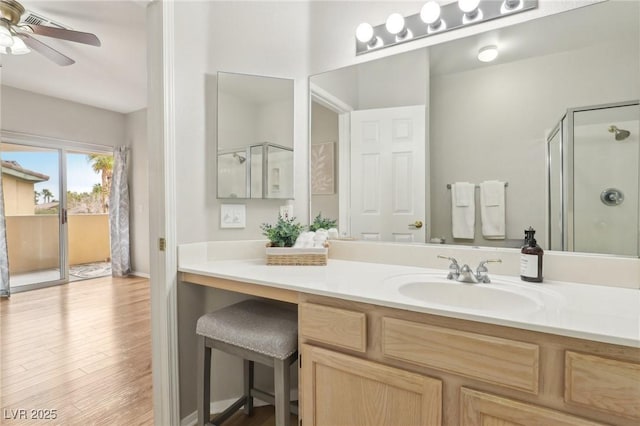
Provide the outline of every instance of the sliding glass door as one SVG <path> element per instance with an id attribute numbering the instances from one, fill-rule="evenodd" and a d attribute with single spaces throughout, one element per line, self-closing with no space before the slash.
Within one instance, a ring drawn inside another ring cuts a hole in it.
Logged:
<path id="1" fill-rule="evenodd" d="M 2 176 L 5 204 L 10 281 L 12 292 L 33 288 L 39 286 L 64 282 L 67 277 L 65 268 L 64 235 L 64 211 L 61 207 L 64 193 L 62 172 L 64 159 L 61 150 L 6 143 L 2 143 L 0 148 L 2 164 Z"/>
<path id="2" fill-rule="evenodd" d="M 113 161 L 113 157 L 109 149 L 82 148 L 74 146 L 53 148 L 22 143 L 3 143 L 0 148 L 7 229 L 10 285 L 12 292 L 16 292 L 79 280 L 111 275 L 108 206 Z"/>

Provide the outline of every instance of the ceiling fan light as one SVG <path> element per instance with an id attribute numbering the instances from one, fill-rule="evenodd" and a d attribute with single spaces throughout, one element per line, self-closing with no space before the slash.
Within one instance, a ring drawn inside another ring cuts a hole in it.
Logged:
<path id="1" fill-rule="evenodd" d="M 10 31 L 5 22 L 0 20 L 0 47 L 8 47 L 12 46 L 14 42 L 13 37 Z"/>
<path id="2" fill-rule="evenodd" d="M 31 49 L 28 48 L 22 39 L 14 35 L 13 40 L 13 45 L 9 48 L 11 52 L 11 54 L 16 55 L 21 55 L 26 54 L 31 52 Z"/>

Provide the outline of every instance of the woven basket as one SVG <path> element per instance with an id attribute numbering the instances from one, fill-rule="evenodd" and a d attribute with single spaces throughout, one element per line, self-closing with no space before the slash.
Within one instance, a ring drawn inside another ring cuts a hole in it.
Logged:
<path id="1" fill-rule="evenodd" d="M 273 265 L 322 266 L 327 265 L 328 253 L 328 247 L 318 248 L 294 248 L 272 247 L 267 246 L 266 251 L 266 265 Z"/>

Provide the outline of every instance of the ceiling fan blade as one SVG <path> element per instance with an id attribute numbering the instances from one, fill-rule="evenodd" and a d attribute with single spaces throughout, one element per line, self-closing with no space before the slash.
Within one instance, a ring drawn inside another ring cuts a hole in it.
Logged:
<path id="1" fill-rule="evenodd" d="M 17 33 L 17 36 L 24 41 L 25 44 L 30 48 L 38 52 L 57 64 L 62 66 L 66 66 L 74 64 L 76 62 L 74 60 L 61 53 L 49 46 L 45 44 L 25 33 Z"/>
<path id="2" fill-rule="evenodd" d="M 95 46 L 101 46 L 101 43 L 97 36 L 91 33 L 77 31 L 45 26 L 33 24 L 27 24 L 26 26 L 32 30 L 34 34 L 66 40 L 90 45 Z"/>

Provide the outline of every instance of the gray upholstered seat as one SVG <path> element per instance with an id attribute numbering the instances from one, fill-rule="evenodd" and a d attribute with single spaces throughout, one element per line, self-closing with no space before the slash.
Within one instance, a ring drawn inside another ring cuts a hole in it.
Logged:
<path id="1" fill-rule="evenodd" d="M 196 330 L 197 334 L 279 359 L 285 359 L 297 351 L 297 313 L 293 310 L 284 309 L 271 303 L 259 300 L 247 300 L 204 315 L 198 319 Z"/>
<path id="2" fill-rule="evenodd" d="M 290 426 L 290 412 L 297 413 L 297 404 L 290 402 L 290 365 L 297 361 L 297 310 L 262 300 L 246 300 L 200 317 L 197 322 L 196 331 L 198 338 L 198 425 L 220 425 L 236 411 L 243 407 L 245 414 L 250 415 L 253 408 L 253 399 L 257 398 L 275 405 L 276 426 Z M 212 420 L 210 418 L 210 392 L 212 348 L 243 358 L 244 393 L 240 398 Z M 272 367 L 274 371 L 274 394 L 270 394 L 254 387 L 254 362 Z"/>

